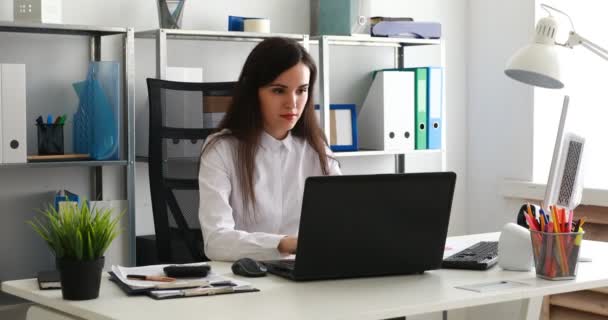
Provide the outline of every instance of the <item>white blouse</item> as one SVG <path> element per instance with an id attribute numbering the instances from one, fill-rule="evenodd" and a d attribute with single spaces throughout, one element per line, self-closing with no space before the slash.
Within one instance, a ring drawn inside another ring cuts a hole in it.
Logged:
<path id="1" fill-rule="evenodd" d="M 293 137 L 290 133 L 284 140 L 278 140 L 263 131 L 260 141 L 261 145 L 256 154 L 254 165 L 253 185 L 255 190 L 256 210 L 255 217 L 249 213 L 249 209 L 243 207 L 243 199 L 236 164 L 237 140 L 233 137 L 223 137 L 202 154 L 199 176 L 200 196 L 199 218 L 204 239 L 204 250 L 207 257 L 213 260 L 232 261 L 245 257 L 264 260 L 282 258 L 277 248 L 282 237 L 289 235 L 297 236 L 299 225 L 305 179 L 310 176 L 323 176 L 317 152 L 303 138 Z M 329 175 L 341 175 L 337 160 L 328 158 Z M 211 141 L 219 133 L 208 137 L 207 142 Z M 328 155 L 332 152 L 327 149 Z"/>

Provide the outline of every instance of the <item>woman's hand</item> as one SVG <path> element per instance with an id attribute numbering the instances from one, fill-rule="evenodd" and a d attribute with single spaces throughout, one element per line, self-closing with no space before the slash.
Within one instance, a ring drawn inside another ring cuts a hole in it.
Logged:
<path id="1" fill-rule="evenodd" d="M 280 253 L 285 254 L 294 254 L 296 253 L 297 245 L 297 237 L 291 236 L 284 236 L 280 241 L 277 248 Z"/>

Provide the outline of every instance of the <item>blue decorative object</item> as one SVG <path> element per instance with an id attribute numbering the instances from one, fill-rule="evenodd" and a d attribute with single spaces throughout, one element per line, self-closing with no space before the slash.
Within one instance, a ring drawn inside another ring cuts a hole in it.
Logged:
<path id="1" fill-rule="evenodd" d="M 79 98 L 79 107 L 74 116 L 74 125 L 73 129 L 74 149 L 75 153 L 89 154 L 92 159 L 99 160 L 118 160 L 120 156 L 120 145 L 119 134 L 121 93 L 120 88 L 120 65 L 116 62 L 90 62 L 87 80 L 72 84 Z"/>

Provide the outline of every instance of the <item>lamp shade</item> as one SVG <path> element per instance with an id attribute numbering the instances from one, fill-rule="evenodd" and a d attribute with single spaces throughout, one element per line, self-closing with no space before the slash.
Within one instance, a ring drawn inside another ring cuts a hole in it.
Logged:
<path id="1" fill-rule="evenodd" d="M 558 48 L 554 45 L 550 45 L 534 43 L 526 46 L 518 50 L 509 60 L 505 69 L 505 74 L 513 79 L 527 84 L 545 88 L 560 89 L 564 87 L 558 54 Z"/>
<path id="2" fill-rule="evenodd" d="M 555 36 L 557 32 L 557 23 L 553 17 L 545 17 L 538 22 L 533 43 L 526 46 L 518 50 L 508 61 L 505 70 L 505 74 L 513 79 L 527 84 L 545 88 L 560 89 L 564 87 L 559 55 L 559 47 L 555 45 Z"/>

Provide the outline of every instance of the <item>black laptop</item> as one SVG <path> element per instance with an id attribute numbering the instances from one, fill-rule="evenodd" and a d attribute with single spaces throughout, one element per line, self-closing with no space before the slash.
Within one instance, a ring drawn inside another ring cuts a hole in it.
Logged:
<path id="1" fill-rule="evenodd" d="M 297 281 L 421 273 L 427 270 L 440 268 L 442 261 L 456 179 L 456 174 L 452 172 L 310 177 L 306 181 L 300 222 L 296 260 L 284 260 L 262 261 L 271 273 Z"/>

